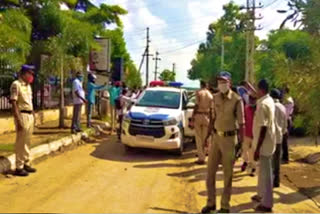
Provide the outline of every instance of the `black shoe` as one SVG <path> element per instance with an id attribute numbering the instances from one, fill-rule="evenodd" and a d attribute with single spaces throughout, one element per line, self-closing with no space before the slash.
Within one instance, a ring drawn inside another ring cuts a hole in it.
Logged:
<path id="1" fill-rule="evenodd" d="M 246 169 L 248 165 L 248 163 L 246 162 L 244 162 L 241 167 L 241 171 L 244 172 Z"/>
<path id="2" fill-rule="evenodd" d="M 200 165 L 205 165 L 205 161 L 202 161 L 198 160 L 194 162 L 197 164 Z"/>
<path id="3" fill-rule="evenodd" d="M 255 209 L 256 212 L 261 213 L 266 213 L 269 212 L 267 213 L 272 212 L 272 208 L 268 208 L 263 206 L 264 205 L 259 204 L 261 205 L 258 205 Z"/>
<path id="4" fill-rule="evenodd" d="M 280 183 L 274 183 L 273 187 L 275 188 L 279 188 L 280 187 Z"/>
<path id="5" fill-rule="evenodd" d="M 251 197 L 251 200 L 257 202 L 261 202 L 262 198 L 260 196 L 256 195 L 255 195 Z"/>
<path id="6" fill-rule="evenodd" d="M 249 175 L 252 177 L 256 176 L 255 175 L 256 169 L 253 168 L 251 171 L 251 173 Z"/>
<path id="7" fill-rule="evenodd" d="M 206 206 L 202 208 L 201 213 L 210 213 L 211 211 L 215 211 L 216 210 L 216 206 Z"/>
<path id="8" fill-rule="evenodd" d="M 219 213 L 229 213 L 231 211 L 228 209 L 221 208 L 218 212 Z"/>
<path id="9" fill-rule="evenodd" d="M 24 165 L 24 170 L 28 172 L 29 173 L 35 173 L 37 170 L 36 169 L 31 167 L 32 166 Z"/>
<path id="10" fill-rule="evenodd" d="M 24 177 L 29 175 L 29 173 L 24 169 L 16 169 L 16 171 L 14 173 L 15 176 L 20 176 Z"/>
<path id="11" fill-rule="evenodd" d="M 82 129 L 78 129 L 78 130 L 75 131 L 77 132 L 83 132 L 83 130 Z"/>
<path id="12" fill-rule="evenodd" d="M 287 160 L 282 160 L 282 163 L 280 164 L 289 164 L 289 161 Z"/>

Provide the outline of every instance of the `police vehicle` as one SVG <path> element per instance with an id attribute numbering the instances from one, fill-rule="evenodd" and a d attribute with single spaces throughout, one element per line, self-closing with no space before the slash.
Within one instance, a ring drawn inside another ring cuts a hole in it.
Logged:
<path id="1" fill-rule="evenodd" d="M 135 104 L 131 108 L 129 112 L 124 116 L 123 127 L 121 135 L 122 142 L 126 147 L 127 151 L 133 148 L 147 148 L 163 150 L 170 150 L 179 155 L 183 154 L 185 138 L 194 138 L 195 134 L 193 129 L 189 128 L 189 122 L 192 116 L 193 109 L 195 104 L 189 101 L 187 90 L 176 87 L 150 87 L 145 90 Z"/>

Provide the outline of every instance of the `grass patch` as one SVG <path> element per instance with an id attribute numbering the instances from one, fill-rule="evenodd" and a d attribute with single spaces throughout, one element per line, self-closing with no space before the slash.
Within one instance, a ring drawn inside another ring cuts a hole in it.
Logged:
<path id="1" fill-rule="evenodd" d="M 13 152 L 14 150 L 15 145 L 13 144 L 0 144 L 0 151 L 3 152 L 1 151 L 8 152 Z"/>

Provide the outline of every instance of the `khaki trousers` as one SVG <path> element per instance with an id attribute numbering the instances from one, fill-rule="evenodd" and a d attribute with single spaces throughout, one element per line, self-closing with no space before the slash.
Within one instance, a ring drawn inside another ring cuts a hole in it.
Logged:
<path id="1" fill-rule="evenodd" d="M 252 144 L 252 139 L 251 139 L 248 137 L 244 137 L 244 140 L 242 144 L 242 157 L 245 162 L 247 162 L 250 167 L 255 169 L 256 168 L 256 164 L 254 160 L 254 148 Z"/>
<path id="2" fill-rule="evenodd" d="M 237 140 L 236 136 L 228 137 L 221 137 L 215 134 L 214 135 L 212 141 L 212 145 L 209 152 L 208 169 L 207 180 L 206 184 L 207 184 L 208 197 L 207 206 L 216 206 L 216 174 L 218 170 L 219 163 L 222 163 L 223 169 L 224 184 L 224 188 L 222 197 L 221 202 L 221 208 L 228 209 L 230 208 L 230 202 L 232 189 L 233 167 L 233 163 L 235 155 L 235 144 Z"/>
<path id="3" fill-rule="evenodd" d="M 208 115 L 202 114 L 196 114 L 195 117 L 195 128 L 196 142 L 198 158 L 201 161 L 205 161 L 206 156 L 205 149 L 205 139 L 208 133 L 209 119 Z"/>
<path id="4" fill-rule="evenodd" d="M 22 123 L 23 128 L 20 130 L 18 130 L 16 122 L 16 141 L 15 145 L 16 163 L 16 167 L 17 169 L 21 169 L 26 165 L 30 165 L 30 149 L 29 149 L 33 132 L 34 126 L 34 116 L 31 114 L 21 113 Z"/>
<path id="5" fill-rule="evenodd" d="M 110 105 L 110 111 L 111 121 L 111 125 L 112 131 L 114 131 L 116 127 L 116 121 L 117 123 L 116 116 L 116 110 L 115 106 Z"/>

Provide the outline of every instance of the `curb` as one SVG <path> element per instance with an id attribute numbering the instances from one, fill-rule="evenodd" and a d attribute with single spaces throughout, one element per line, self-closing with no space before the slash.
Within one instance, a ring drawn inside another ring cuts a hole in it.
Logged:
<path id="1" fill-rule="evenodd" d="M 32 161 L 36 159 L 50 154 L 59 150 L 60 148 L 75 144 L 80 142 L 82 138 L 87 138 L 95 132 L 95 130 L 93 129 L 88 129 L 81 133 L 73 134 L 69 136 L 59 139 L 49 143 L 40 145 L 35 147 L 30 150 L 30 161 Z M 7 157 L 0 157 L 0 173 L 5 173 L 11 170 L 15 170 L 15 154 L 13 154 Z"/>

